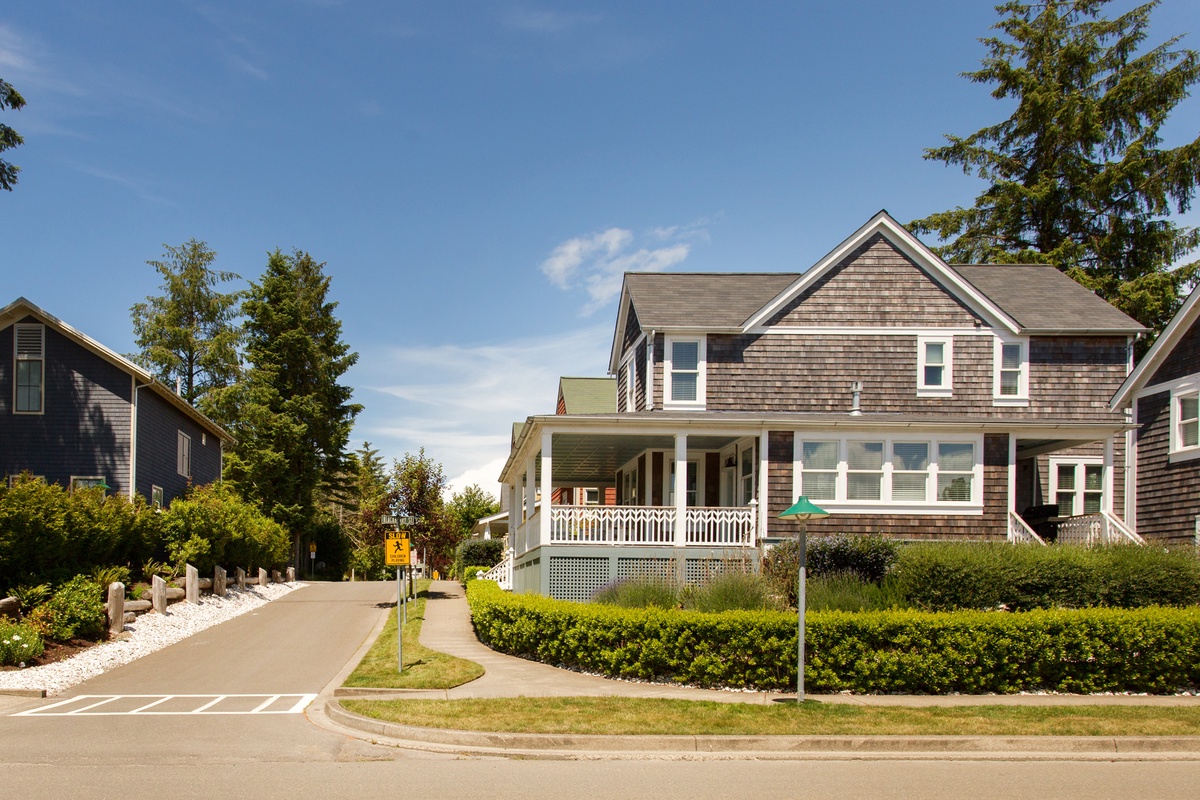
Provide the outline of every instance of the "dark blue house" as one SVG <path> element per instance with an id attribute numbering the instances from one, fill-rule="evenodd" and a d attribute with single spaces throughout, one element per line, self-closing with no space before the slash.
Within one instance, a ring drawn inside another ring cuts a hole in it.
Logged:
<path id="1" fill-rule="evenodd" d="M 220 479 L 224 444 L 232 442 L 231 436 L 154 377 L 149 372 L 22 298 L 0 309 L 0 476 L 8 481 L 25 472 L 68 487 L 102 485 L 110 493 L 132 497 L 136 493 L 163 507 L 184 493 L 189 485 L 204 485 Z"/>

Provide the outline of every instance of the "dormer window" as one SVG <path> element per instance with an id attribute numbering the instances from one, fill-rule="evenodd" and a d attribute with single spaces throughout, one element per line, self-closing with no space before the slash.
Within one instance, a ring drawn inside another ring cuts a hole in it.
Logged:
<path id="1" fill-rule="evenodd" d="M 41 414 L 44 410 L 44 357 L 45 327 L 40 324 L 16 324 L 14 328 L 15 352 L 15 385 L 14 412 L 20 414 Z"/>
<path id="2" fill-rule="evenodd" d="M 664 365 L 665 386 L 664 393 L 666 407 L 703 409 L 705 404 L 705 341 L 703 337 L 680 338 L 668 337 L 666 341 L 666 349 Z"/>

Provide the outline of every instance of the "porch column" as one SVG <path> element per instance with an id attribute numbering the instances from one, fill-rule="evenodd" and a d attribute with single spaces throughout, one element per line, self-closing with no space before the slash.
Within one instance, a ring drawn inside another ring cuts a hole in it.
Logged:
<path id="1" fill-rule="evenodd" d="M 1010 512 L 1017 512 L 1016 504 L 1017 476 L 1017 449 L 1016 434 L 1010 433 L 1008 438 L 1007 497 L 1007 507 Z M 1005 526 L 1008 524 L 1006 514 L 1006 519 Z"/>
<path id="2" fill-rule="evenodd" d="M 542 508 L 542 514 L 540 518 L 540 529 L 539 538 L 542 545 L 549 545 L 550 541 L 552 497 L 551 482 L 552 456 L 552 433 L 548 431 L 543 431 L 542 436 L 541 463 L 541 480 L 540 489 Z"/>
<path id="3" fill-rule="evenodd" d="M 1104 482 L 1101 507 L 1102 512 L 1111 514 L 1113 510 L 1113 493 L 1115 485 L 1113 472 L 1114 462 L 1114 444 L 1113 437 L 1111 436 L 1105 440 L 1104 448 L 1103 477 Z"/>
<path id="4" fill-rule="evenodd" d="M 674 509 L 675 513 L 674 526 L 674 543 L 676 547 L 685 547 L 687 543 L 686 507 L 687 491 L 687 434 L 674 434 L 675 450 Z"/>
<path id="5" fill-rule="evenodd" d="M 535 512 L 536 478 L 536 462 L 534 457 L 530 457 L 526 463 L 524 492 L 525 518 L 526 521 L 531 520 Z"/>
<path id="6" fill-rule="evenodd" d="M 768 513 L 769 509 L 768 492 L 769 430 L 763 429 L 760 434 L 758 446 L 758 460 L 757 481 L 758 519 L 756 523 L 755 537 L 750 545 L 757 545 L 758 541 L 768 535 Z"/>

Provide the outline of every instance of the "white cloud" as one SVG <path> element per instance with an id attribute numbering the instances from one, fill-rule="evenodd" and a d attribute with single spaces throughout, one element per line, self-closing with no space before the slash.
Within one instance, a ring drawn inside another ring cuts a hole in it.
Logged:
<path id="1" fill-rule="evenodd" d="M 35 70 L 28 43 L 21 37 L 11 27 L 0 24 L 0 67 L 10 76 L 12 71 L 31 72 Z"/>
<path id="2" fill-rule="evenodd" d="M 356 422 L 350 448 L 354 449 L 366 439 L 389 461 L 424 447 L 428 455 L 440 463 L 455 490 L 475 482 L 496 495 L 496 481 L 509 452 L 512 424 L 532 415 L 553 413 L 559 376 L 604 376 L 612 330 L 605 324 L 536 338 L 475 345 L 434 345 L 364 350 L 353 374 L 357 400 L 367 407 Z"/>
<path id="3" fill-rule="evenodd" d="M 615 227 L 599 232 L 573 238 L 559 244 L 539 266 L 552 284 L 569 291 L 581 287 L 586 293 L 589 301 L 582 307 L 585 316 L 602 307 L 619 294 L 624 272 L 663 272 L 683 262 L 691 251 L 691 240 L 707 240 L 707 220 L 687 225 L 655 228 L 636 238 L 631 231 Z"/>
<path id="4" fill-rule="evenodd" d="M 512 9 L 504 15 L 503 21 L 509 28 L 534 33 L 556 33 L 582 25 L 592 24 L 603 19 L 598 15 L 571 13 L 540 9 Z"/>

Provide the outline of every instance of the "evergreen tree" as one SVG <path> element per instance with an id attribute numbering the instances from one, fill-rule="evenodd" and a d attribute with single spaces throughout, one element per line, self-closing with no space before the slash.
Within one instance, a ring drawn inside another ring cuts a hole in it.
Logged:
<path id="1" fill-rule="evenodd" d="M 154 373 L 160 380 L 173 387 L 178 383 L 181 397 L 218 421 L 228 421 L 230 411 L 222 407 L 223 391 L 237 381 L 240 372 L 239 347 L 241 332 L 236 320 L 240 313 L 241 291 L 221 292 L 215 288 L 224 282 L 241 279 L 237 274 L 212 269 L 217 254 L 203 242 L 191 239 L 178 248 L 165 245 L 164 261 L 146 261 L 162 275 L 161 295 L 147 297 L 145 302 L 135 304 L 131 309 L 137 346 L 141 349 L 133 359 Z"/>
<path id="2" fill-rule="evenodd" d="M 0 78 L 0 110 L 7 108 L 14 110 L 20 110 L 25 104 L 25 100 L 13 86 Z M 17 174 L 20 168 L 0 158 L 0 188 L 11 191 L 13 186 L 17 181 Z M 0 152 L 17 146 L 23 143 L 23 137 L 10 127 L 0 122 Z"/>
<path id="3" fill-rule="evenodd" d="M 1180 290 L 1197 275 L 1196 261 L 1171 271 L 1170 267 L 1200 245 L 1200 232 L 1164 218 L 1173 211 L 1187 212 L 1200 176 L 1200 137 L 1173 150 L 1160 147 L 1163 124 L 1200 76 L 1200 60 L 1192 49 L 1176 49 L 1180 36 L 1151 48 L 1143 47 L 1155 0 L 1108 20 L 1100 15 L 1108 0 L 1045 0 L 1039 3 L 1008 2 L 998 6 L 1000 35 L 982 39 L 989 52 L 980 69 L 964 75 L 975 83 L 994 84 L 993 97 L 1018 101 L 1010 118 L 966 137 L 946 136 L 949 144 L 925 151 L 925 158 L 959 166 L 990 183 L 971 207 L 939 212 L 909 224 L 917 233 L 935 233 L 948 244 L 936 249 L 946 260 L 977 263 L 1052 263 L 1156 332 L 1167 323 L 1180 304 Z"/>
<path id="4" fill-rule="evenodd" d="M 259 284 L 252 284 L 245 302 L 245 353 L 250 366 L 238 391 L 239 417 L 232 429 L 239 442 L 227 459 L 226 476 L 238 486 L 241 492 L 299 537 L 314 520 L 321 490 L 327 491 L 345 467 L 345 450 L 353 420 L 362 407 L 350 402 L 352 391 L 338 380 L 358 358 L 341 339 L 341 322 L 333 315 L 337 304 L 327 301 L 330 278 L 323 273 L 324 265 L 299 250 L 288 256 L 277 250 L 269 255 L 267 268 Z"/>

